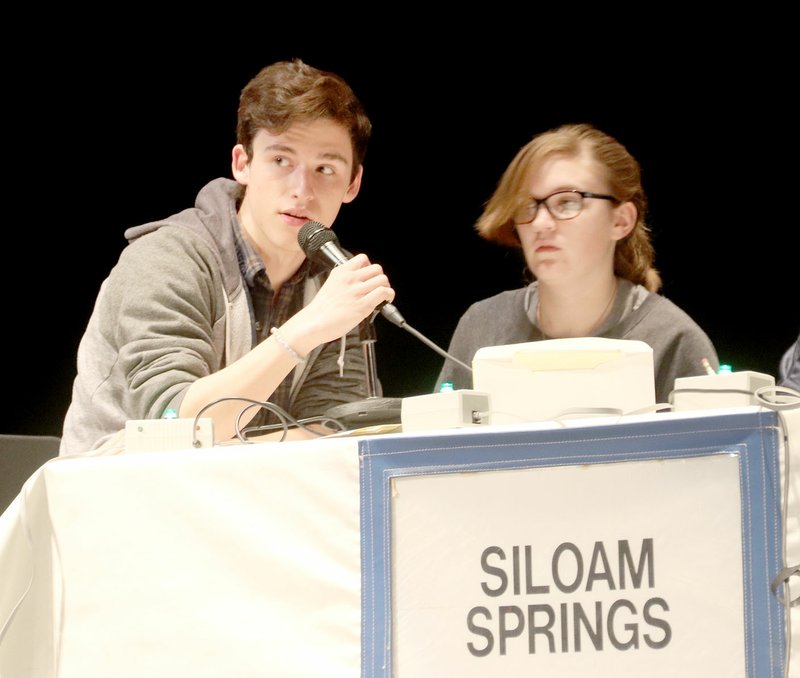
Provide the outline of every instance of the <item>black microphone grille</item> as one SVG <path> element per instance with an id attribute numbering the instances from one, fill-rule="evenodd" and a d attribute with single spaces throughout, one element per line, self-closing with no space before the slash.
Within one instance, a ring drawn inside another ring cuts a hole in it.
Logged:
<path id="1" fill-rule="evenodd" d="M 297 238 L 300 246 L 308 258 L 312 258 L 325 243 L 334 242 L 338 244 L 338 239 L 334 232 L 320 223 L 315 221 L 308 221 L 299 230 Z"/>

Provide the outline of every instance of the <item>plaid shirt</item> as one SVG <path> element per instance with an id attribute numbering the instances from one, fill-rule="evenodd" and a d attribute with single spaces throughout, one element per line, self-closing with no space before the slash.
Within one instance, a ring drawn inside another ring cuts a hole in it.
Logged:
<path id="1" fill-rule="evenodd" d="M 236 247 L 240 270 L 246 283 L 254 324 L 254 342 L 259 343 L 269 336 L 270 328 L 280 326 L 303 307 L 305 282 L 308 277 L 319 272 L 319 266 L 313 265 L 306 259 L 296 273 L 275 292 L 267 276 L 264 263 L 255 250 L 245 238 L 238 220 L 234 218 L 236 226 L 235 233 Z M 269 402 L 288 412 L 290 391 L 293 373 L 289 373 L 269 398 Z M 262 409 L 247 426 L 254 426 L 280 422 L 278 416 L 268 410 Z"/>

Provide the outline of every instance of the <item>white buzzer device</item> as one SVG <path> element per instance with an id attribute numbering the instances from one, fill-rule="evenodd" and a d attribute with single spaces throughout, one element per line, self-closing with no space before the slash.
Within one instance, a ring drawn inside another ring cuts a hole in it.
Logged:
<path id="1" fill-rule="evenodd" d="M 559 339 L 485 347 L 478 350 L 473 360 L 473 388 L 490 396 L 490 424 L 517 423 L 572 417 L 624 414 L 656 407 L 653 350 L 643 341 L 591 337 Z"/>

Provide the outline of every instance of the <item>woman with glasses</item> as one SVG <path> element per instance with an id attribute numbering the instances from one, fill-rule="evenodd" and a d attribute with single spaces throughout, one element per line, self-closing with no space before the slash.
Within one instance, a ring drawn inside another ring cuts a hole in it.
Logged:
<path id="1" fill-rule="evenodd" d="M 699 375 L 719 368 L 717 353 L 707 335 L 683 310 L 658 293 L 662 280 L 653 265 L 654 253 L 645 219 L 647 203 L 641 183 L 639 164 L 618 141 L 588 124 L 567 125 L 539 134 L 523 147 L 509 165 L 475 226 L 479 234 L 487 240 L 521 250 L 535 281 L 522 288 L 503 292 L 472 304 L 459 320 L 447 352 L 469 364 L 479 348 L 557 338 L 596 337 L 644 341 L 653 348 L 657 403 L 667 403 L 677 377 Z M 472 388 L 471 374 L 456 362 L 447 360 L 439 376 L 435 390 L 448 381 L 457 389 Z"/>

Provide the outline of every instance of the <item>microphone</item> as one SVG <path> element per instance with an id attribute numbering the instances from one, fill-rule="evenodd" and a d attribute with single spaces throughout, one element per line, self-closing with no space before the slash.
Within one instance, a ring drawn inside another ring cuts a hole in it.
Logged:
<path id="1" fill-rule="evenodd" d="M 376 424 L 401 423 L 402 398 L 376 396 L 377 374 L 374 353 L 375 336 L 372 321 L 377 313 L 373 313 L 370 317 L 362 321 L 359 328 L 367 369 L 367 399 L 335 406 L 324 413 L 351 429 Z M 300 228 L 297 237 L 299 245 L 309 260 L 333 267 L 343 264 L 351 258 L 341 248 L 337 237 L 333 231 L 316 221 L 309 221 Z M 451 356 L 408 325 L 403 317 L 391 303 L 383 302 L 376 308 L 392 323 L 410 332 L 445 357 L 454 360 L 471 372 L 471 367 Z"/>
<path id="2" fill-rule="evenodd" d="M 344 263 L 351 258 L 341 249 L 337 235 L 329 228 L 316 221 L 309 221 L 300 228 L 297 238 L 301 248 L 309 259 L 334 267 Z M 394 305 L 383 301 L 377 308 L 389 321 L 401 328 L 405 325 L 405 320 Z"/>
<path id="3" fill-rule="evenodd" d="M 351 258 L 341 249 L 337 235 L 329 228 L 316 221 L 309 221 L 300 228 L 297 237 L 299 245 L 309 259 L 326 265 L 337 266 Z M 453 361 L 471 373 L 473 368 L 451 355 L 409 325 L 393 304 L 382 302 L 378 307 L 383 316 L 397 326 L 407 331 L 445 358 Z"/>

